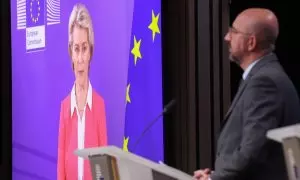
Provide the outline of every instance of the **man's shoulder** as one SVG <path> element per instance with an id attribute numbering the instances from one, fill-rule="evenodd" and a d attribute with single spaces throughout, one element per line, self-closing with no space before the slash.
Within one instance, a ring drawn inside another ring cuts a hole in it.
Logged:
<path id="1" fill-rule="evenodd" d="M 272 60 L 274 61 L 270 61 L 264 65 L 258 70 L 257 74 L 266 73 L 275 73 L 280 74 L 285 73 L 283 68 L 279 62 L 278 60 Z"/>
<path id="2" fill-rule="evenodd" d="M 294 84 L 283 68 L 278 61 L 274 61 L 274 62 L 267 64 L 259 69 L 252 77 L 250 81 L 250 84 L 254 84 L 255 88 L 257 84 L 262 85 L 264 85 L 261 87 L 266 87 L 275 89 L 279 92 L 278 95 L 283 95 L 291 98 L 287 98 L 289 99 L 298 97 L 298 95 Z"/>
<path id="3" fill-rule="evenodd" d="M 254 74 L 252 79 L 254 80 L 263 78 L 266 79 L 273 81 L 275 84 L 280 83 L 284 81 L 290 81 L 290 79 L 286 73 L 283 68 L 278 61 L 274 61 L 269 63 L 264 66 L 263 66 Z"/>

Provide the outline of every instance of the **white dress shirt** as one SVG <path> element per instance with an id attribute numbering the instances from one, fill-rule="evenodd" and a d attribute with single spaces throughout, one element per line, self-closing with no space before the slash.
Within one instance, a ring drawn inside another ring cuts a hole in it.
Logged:
<path id="1" fill-rule="evenodd" d="M 250 64 L 246 69 L 243 74 L 243 79 L 244 81 L 247 77 L 249 73 L 253 67 L 259 60 L 259 59 L 255 61 Z"/>
<path id="2" fill-rule="evenodd" d="M 259 58 L 250 64 L 246 69 L 243 74 L 243 79 L 244 81 L 247 77 L 249 73 L 256 63 L 263 58 L 272 54 L 273 53 L 269 53 Z"/>
<path id="3" fill-rule="evenodd" d="M 86 106 L 88 105 L 91 110 L 92 106 L 92 87 L 90 82 L 89 81 L 87 97 L 87 101 L 85 104 L 82 118 L 80 118 L 80 113 L 79 115 L 78 107 L 76 102 L 75 83 L 74 84 L 71 93 L 71 115 L 72 117 L 74 111 L 75 109 L 77 114 L 78 120 L 78 149 L 82 149 L 84 148 L 85 130 L 85 124 Z M 84 164 L 84 159 L 80 157 L 78 157 L 78 180 L 83 180 Z"/>

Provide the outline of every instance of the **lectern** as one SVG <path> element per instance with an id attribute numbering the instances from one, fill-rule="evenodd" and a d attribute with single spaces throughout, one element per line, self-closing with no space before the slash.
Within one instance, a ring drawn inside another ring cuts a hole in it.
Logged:
<path id="1" fill-rule="evenodd" d="M 289 180 L 300 180 L 300 128 L 300 124 L 295 124 L 297 125 L 288 126 L 267 131 L 267 137 L 282 144 L 283 146 L 284 153 L 287 170 L 288 172 Z"/>
<path id="2" fill-rule="evenodd" d="M 102 147 L 88 148 L 74 151 L 77 156 L 78 156 L 89 160 L 91 168 L 93 180 L 192 180 L 193 177 L 183 172 L 171 167 L 164 164 L 157 163 L 142 157 L 129 152 L 126 152 L 119 148 L 115 146 L 108 146 Z"/>

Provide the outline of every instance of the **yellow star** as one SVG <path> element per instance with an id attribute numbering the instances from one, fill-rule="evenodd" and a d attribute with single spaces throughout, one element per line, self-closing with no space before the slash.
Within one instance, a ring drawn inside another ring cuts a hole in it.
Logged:
<path id="1" fill-rule="evenodd" d="M 125 138 L 124 136 L 123 145 L 123 149 L 124 151 L 129 152 L 128 149 L 128 145 L 129 137 Z"/>
<path id="2" fill-rule="evenodd" d="M 151 23 L 148 27 L 151 31 L 152 29 L 152 37 L 154 42 L 155 37 L 155 33 L 160 33 L 160 31 L 158 25 L 159 14 L 160 16 L 159 12 L 156 17 L 154 13 L 152 9 L 152 19 Z"/>
<path id="3" fill-rule="evenodd" d="M 128 84 L 126 90 L 126 104 L 127 102 L 131 103 L 130 94 L 129 96 L 130 88 L 130 84 Z"/>
<path id="4" fill-rule="evenodd" d="M 137 58 L 142 58 L 142 56 L 140 52 L 141 39 L 137 42 L 135 35 L 134 38 L 134 46 L 131 51 L 131 52 L 134 56 L 134 62 L 136 66 Z"/>

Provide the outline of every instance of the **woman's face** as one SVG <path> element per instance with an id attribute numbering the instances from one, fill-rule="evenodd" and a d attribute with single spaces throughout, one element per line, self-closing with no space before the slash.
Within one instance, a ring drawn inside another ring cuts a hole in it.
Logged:
<path id="1" fill-rule="evenodd" d="M 90 48 L 88 38 L 88 30 L 85 28 L 81 28 L 77 26 L 74 26 L 73 33 L 73 43 L 71 48 L 72 52 L 72 59 L 74 70 L 76 81 L 76 83 L 82 84 L 83 83 L 88 79 L 88 74 L 91 54 L 90 53 Z"/>

